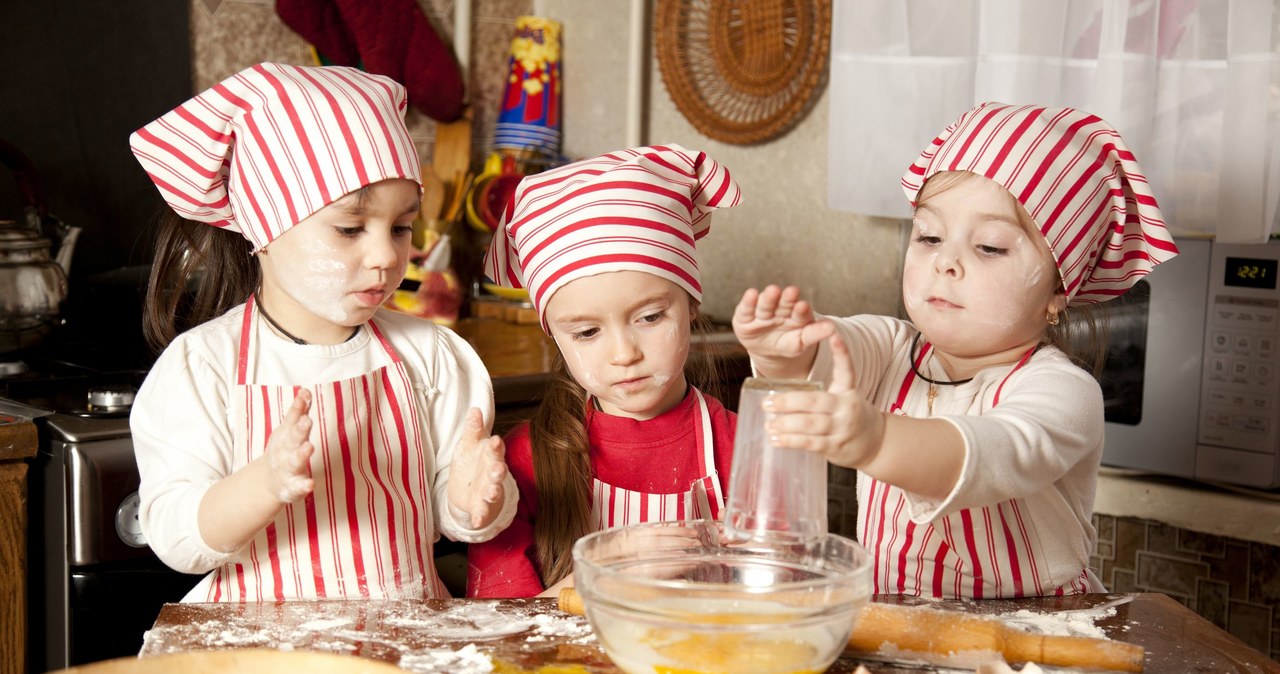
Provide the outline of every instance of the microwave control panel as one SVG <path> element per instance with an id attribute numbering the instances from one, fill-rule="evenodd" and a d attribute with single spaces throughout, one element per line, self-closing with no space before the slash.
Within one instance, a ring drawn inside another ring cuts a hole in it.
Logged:
<path id="1" fill-rule="evenodd" d="M 1277 277 L 1280 265 L 1280 245 L 1217 245 L 1214 251 L 1210 272 L 1198 439 L 1201 444 L 1272 455 L 1280 454 L 1280 293 Z"/>

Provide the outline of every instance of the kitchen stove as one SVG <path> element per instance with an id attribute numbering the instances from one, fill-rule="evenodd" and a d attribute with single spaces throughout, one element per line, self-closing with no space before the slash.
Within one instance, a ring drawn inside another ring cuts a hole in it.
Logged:
<path id="1" fill-rule="evenodd" d="M 127 420 L 133 396 L 145 375 L 145 370 L 104 370 L 53 359 L 27 359 L 24 368 L 0 367 L 0 398 L 26 406 L 37 423 L 40 447 L 29 468 L 28 627 L 29 672 L 42 672 L 139 652 L 144 632 L 151 627 L 163 603 L 178 601 L 200 577 L 177 573 L 164 566 L 148 548 L 137 521 L 139 479 Z"/>

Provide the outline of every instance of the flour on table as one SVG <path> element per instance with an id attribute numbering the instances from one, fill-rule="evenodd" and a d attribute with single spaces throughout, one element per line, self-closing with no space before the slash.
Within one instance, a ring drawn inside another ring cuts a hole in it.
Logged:
<path id="1" fill-rule="evenodd" d="M 537 614 L 532 617 L 537 629 L 537 634 L 529 638 L 530 642 L 540 635 L 544 640 L 548 635 L 578 637 L 590 636 L 592 632 L 590 626 L 586 622 L 576 619 L 568 619 L 546 614 Z"/>
<path id="2" fill-rule="evenodd" d="M 384 620 L 385 624 L 403 628 L 415 628 L 425 630 L 428 635 L 434 638 L 461 640 L 473 640 L 494 639 L 527 631 L 534 626 L 532 620 L 515 617 L 508 613 L 500 612 L 495 603 L 478 603 L 455 606 L 444 611 L 434 612 L 427 618 L 391 617 Z"/>
<path id="3" fill-rule="evenodd" d="M 457 650 L 445 649 L 445 648 L 402 654 L 398 666 L 408 671 L 422 673 L 446 672 L 450 674 L 481 674 L 492 672 L 494 668 L 491 660 L 480 652 L 474 643 Z"/>
<path id="4" fill-rule="evenodd" d="M 298 626 L 298 629 L 306 631 L 324 631 L 347 625 L 353 622 L 349 619 L 341 618 L 335 618 L 333 619 L 320 619 L 309 621 Z"/>
<path id="5" fill-rule="evenodd" d="M 1096 621 L 1116 615 L 1115 602 L 1086 609 L 1040 613 L 1025 609 L 997 616 L 1004 622 L 1010 626 L 1030 633 L 1057 636 L 1087 637 L 1102 639 L 1109 638 Z"/>

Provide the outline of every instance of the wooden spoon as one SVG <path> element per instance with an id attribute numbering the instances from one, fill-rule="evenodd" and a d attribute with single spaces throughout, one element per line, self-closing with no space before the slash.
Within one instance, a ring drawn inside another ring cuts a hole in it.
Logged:
<path id="1" fill-rule="evenodd" d="M 423 192 L 420 210 L 420 216 L 426 223 L 440 218 L 445 198 L 445 186 L 435 174 L 430 172 L 430 166 L 423 165 Z"/>
<path id="2" fill-rule="evenodd" d="M 459 173 L 466 174 L 471 168 L 472 145 L 471 111 L 468 107 L 459 119 L 453 122 L 437 124 L 432 163 L 436 176 L 443 182 L 448 183 L 455 180 Z"/>

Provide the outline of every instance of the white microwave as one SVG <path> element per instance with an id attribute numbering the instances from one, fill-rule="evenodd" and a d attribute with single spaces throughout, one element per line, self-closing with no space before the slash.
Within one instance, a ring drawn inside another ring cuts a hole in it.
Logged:
<path id="1" fill-rule="evenodd" d="M 1205 239 L 1178 239 L 1179 256 L 1163 264 L 1121 298 L 1097 305 L 1108 323 L 1108 359 L 1101 381 L 1107 408 L 1103 464 L 1199 480 L 1221 482 L 1268 489 L 1280 486 L 1280 286 L 1280 240 L 1262 244 L 1223 244 Z"/>

